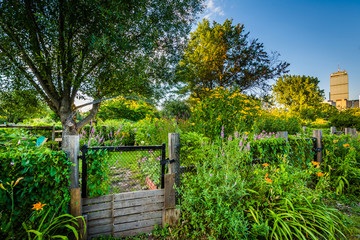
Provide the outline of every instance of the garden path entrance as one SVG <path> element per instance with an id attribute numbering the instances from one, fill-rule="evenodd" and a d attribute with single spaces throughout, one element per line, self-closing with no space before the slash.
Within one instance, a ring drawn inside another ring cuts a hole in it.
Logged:
<path id="1" fill-rule="evenodd" d="M 166 145 L 162 144 L 153 146 L 131 146 L 109 147 L 92 147 L 88 148 L 85 144 L 81 149 L 81 164 L 82 212 L 87 220 L 87 227 L 88 239 L 101 235 L 106 236 L 123 237 L 136 235 L 142 233 L 150 232 L 156 225 L 161 225 L 162 221 L 162 211 L 164 207 L 164 194 L 165 154 Z"/>

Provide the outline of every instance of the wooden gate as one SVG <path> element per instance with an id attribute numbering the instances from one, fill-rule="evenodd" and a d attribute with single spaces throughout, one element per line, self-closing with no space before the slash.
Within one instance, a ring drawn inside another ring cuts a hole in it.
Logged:
<path id="1" fill-rule="evenodd" d="M 180 213 L 175 207 L 175 191 L 173 187 L 175 182 L 175 173 L 165 175 L 165 164 L 174 163 L 175 159 L 171 161 L 165 158 L 165 144 L 156 146 L 96 147 L 89 148 L 85 146 L 81 149 L 82 167 L 82 214 L 85 218 L 87 231 L 86 237 L 89 239 L 99 236 L 127 237 L 150 232 L 154 229 L 155 225 L 161 225 L 165 223 L 170 223 L 170 217 L 173 222 L 177 220 Z M 144 190 L 128 192 L 129 191 L 89 198 L 88 195 L 87 185 L 92 183 L 88 182 L 87 170 L 90 159 L 87 159 L 88 151 L 97 151 L 100 150 L 105 150 L 109 152 L 128 152 L 145 151 L 153 153 L 153 151 L 161 151 L 160 157 L 156 158 L 158 160 L 160 177 L 160 189 L 154 190 Z"/>
<path id="2" fill-rule="evenodd" d="M 162 225 L 162 214 L 164 207 L 164 189 L 160 189 L 158 190 L 154 190 L 130 192 L 122 193 L 91 198 L 87 198 L 83 199 L 82 212 L 87 220 L 88 240 L 98 235 L 105 236 L 124 237 L 136 235 L 140 233 L 148 233 L 152 231 L 155 225 Z"/>

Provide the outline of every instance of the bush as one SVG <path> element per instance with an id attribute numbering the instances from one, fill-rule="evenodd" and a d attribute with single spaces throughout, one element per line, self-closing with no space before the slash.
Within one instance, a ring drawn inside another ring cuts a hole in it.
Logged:
<path id="1" fill-rule="evenodd" d="M 136 100 L 126 99 L 122 97 L 117 98 L 112 100 L 107 101 L 101 106 L 99 111 L 97 117 L 103 120 L 112 119 L 127 119 L 133 121 L 138 121 L 147 117 L 158 117 L 159 113 L 154 106 L 144 101 L 140 100 Z"/>
<path id="2" fill-rule="evenodd" d="M 244 131 L 251 127 L 256 117 L 260 115 L 260 102 L 240 93 L 240 90 L 232 89 L 224 89 L 221 87 L 210 91 L 210 92 L 202 101 L 198 101 L 192 109 L 192 114 L 191 121 L 194 126 L 195 131 L 213 139 L 214 139 L 220 136 L 221 132 L 226 136 L 228 136 L 236 131 Z"/>
<path id="3" fill-rule="evenodd" d="M 9 186 L 5 183 L 10 183 L 21 177 L 25 178 L 16 185 L 13 192 L 14 196 L 14 202 L 16 209 L 12 218 L 12 224 L 14 229 L 22 229 L 21 223 L 30 215 L 33 204 L 40 202 L 53 206 L 57 206 L 64 200 L 67 206 L 70 200 L 70 196 L 68 188 L 70 185 L 69 178 L 71 162 L 69 162 L 65 153 L 52 151 L 48 149 L 22 146 L 20 145 L 18 148 L 12 147 L 0 152 L 0 165 L 2 170 L 0 173 L 0 178 L 3 185 L 6 189 Z M 11 208 L 12 204 L 8 194 L 4 191 L 0 189 L 0 202 L 2 229 L 4 229 L 9 220 L 11 213 Z M 1 232 L 2 239 L 7 233 Z M 66 212 L 65 206 L 61 212 Z"/>
<path id="4" fill-rule="evenodd" d="M 281 161 L 274 163 L 253 164 L 249 146 L 254 146 L 253 138 L 243 135 L 212 144 L 205 144 L 202 148 L 202 155 L 204 159 L 197 163 L 197 174 L 184 178 L 184 183 L 180 190 L 181 196 L 181 205 L 183 216 L 182 234 L 189 238 L 232 239 L 346 239 L 345 233 L 347 232 L 346 219 L 340 212 L 333 208 L 327 207 L 321 202 L 321 198 L 327 196 L 326 190 L 328 186 L 329 175 L 323 172 L 312 163 L 301 168 L 295 165 L 289 164 L 289 155 L 285 153 L 278 157 Z M 278 141 L 273 138 L 264 139 L 255 141 Z"/>
<path id="5" fill-rule="evenodd" d="M 331 125 L 337 127 L 338 129 L 349 128 L 353 128 L 360 129 L 360 109 L 356 109 L 355 108 L 351 109 L 347 109 L 342 111 L 337 114 L 332 116 L 330 119 Z"/>
<path id="6" fill-rule="evenodd" d="M 188 119 L 190 116 L 191 110 L 190 112 L 190 107 L 186 102 L 176 99 L 177 100 L 173 100 L 164 102 L 162 111 L 161 112 L 162 116 L 167 118 Z"/>
<path id="7" fill-rule="evenodd" d="M 301 131 L 301 123 L 300 119 L 294 116 L 289 117 L 283 116 L 277 116 L 271 113 L 265 113 L 263 114 L 257 118 L 253 127 L 254 132 L 259 133 L 263 131 L 267 132 L 271 132 L 288 131 L 289 134 L 295 134 Z"/>
<path id="8" fill-rule="evenodd" d="M 333 191 L 338 195 L 343 194 L 352 195 L 358 197 L 360 196 L 360 145 L 359 138 L 353 138 L 348 135 L 343 135 L 339 136 L 335 135 L 330 135 L 323 138 L 323 144 L 324 148 L 323 153 L 323 161 L 320 167 L 329 174 L 330 178 L 330 183 Z"/>

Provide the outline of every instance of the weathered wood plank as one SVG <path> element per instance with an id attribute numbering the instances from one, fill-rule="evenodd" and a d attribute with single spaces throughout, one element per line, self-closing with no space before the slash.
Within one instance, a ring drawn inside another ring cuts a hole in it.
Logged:
<path id="1" fill-rule="evenodd" d="M 90 221 L 89 220 L 87 225 L 88 227 L 91 226 L 89 227 L 94 226 L 101 225 L 112 224 L 112 221 L 111 216 L 110 218 L 106 218 L 96 219 Z"/>
<path id="2" fill-rule="evenodd" d="M 94 204 L 92 205 L 83 206 L 83 213 L 96 212 L 94 211 L 106 210 L 111 209 L 112 205 L 111 202 L 107 202 L 105 203 Z"/>
<path id="3" fill-rule="evenodd" d="M 162 210 L 160 210 L 158 211 L 150 212 L 134 214 L 132 215 L 127 215 L 123 216 L 115 217 L 114 222 L 114 224 L 118 224 L 130 222 L 135 221 L 146 220 L 151 219 L 158 218 L 162 217 Z"/>
<path id="4" fill-rule="evenodd" d="M 148 197 L 153 196 L 164 195 L 164 190 L 162 189 L 158 189 L 160 190 L 146 190 L 142 191 L 130 192 L 116 194 L 114 195 L 114 199 L 115 201 L 124 200 L 128 200 L 132 199 Z"/>
<path id="5" fill-rule="evenodd" d="M 166 174 L 165 177 L 165 182 L 164 201 L 164 205 L 165 209 L 172 208 L 174 208 L 176 204 L 176 199 L 174 186 L 175 182 L 175 173 L 171 173 L 173 174 Z"/>
<path id="6" fill-rule="evenodd" d="M 115 210 L 114 213 L 114 217 L 118 217 L 119 216 L 135 214 L 144 212 L 148 212 L 162 210 L 164 207 L 164 203 L 155 203 L 157 204 L 153 204 L 138 206 L 132 207 L 120 209 Z"/>
<path id="7" fill-rule="evenodd" d="M 141 198 L 130 200 L 123 200 L 114 202 L 114 209 L 124 208 L 136 206 L 149 204 L 158 203 L 164 202 L 164 196 L 160 195 L 161 196 L 155 196 L 143 198 Z"/>
<path id="8" fill-rule="evenodd" d="M 111 232 L 112 228 L 112 224 L 109 224 L 105 225 L 93 226 L 89 227 L 88 232 L 89 235 L 97 234 L 100 233 Z"/>
<path id="9" fill-rule="evenodd" d="M 91 198 L 83 198 L 83 206 L 96 203 L 106 202 L 110 202 L 112 200 L 112 196 L 110 195 L 105 195 L 103 196 Z"/>
<path id="10" fill-rule="evenodd" d="M 114 233 L 124 231 L 141 228 L 153 226 L 162 224 L 161 223 L 161 218 L 154 218 L 156 219 L 152 219 L 146 220 L 133 222 L 120 224 L 114 225 Z"/>
<path id="11" fill-rule="evenodd" d="M 141 233 L 150 233 L 154 228 L 154 226 L 149 226 L 151 227 L 147 227 L 131 230 L 127 231 L 117 232 L 114 233 L 114 237 L 120 238 L 121 237 L 129 237 L 137 235 Z"/>
<path id="12" fill-rule="evenodd" d="M 96 219 L 111 218 L 112 215 L 111 210 L 104 210 L 102 211 L 89 213 L 87 214 L 88 216 L 88 221 L 94 220 Z"/>

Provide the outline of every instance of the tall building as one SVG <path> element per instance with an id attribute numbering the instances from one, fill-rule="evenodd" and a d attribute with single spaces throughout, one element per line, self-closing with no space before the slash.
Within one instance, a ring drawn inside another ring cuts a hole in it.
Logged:
<path id="1" fill-rule="evenodd" d="M 334 101 L 335 103 L 337 100 L 344 99 L 349 99 L 349 94 L 348 79 L 348 75 L 346 71 L 337 71 L 339 72 L 332 73 L 330 77 L 330 100 Z"/>

